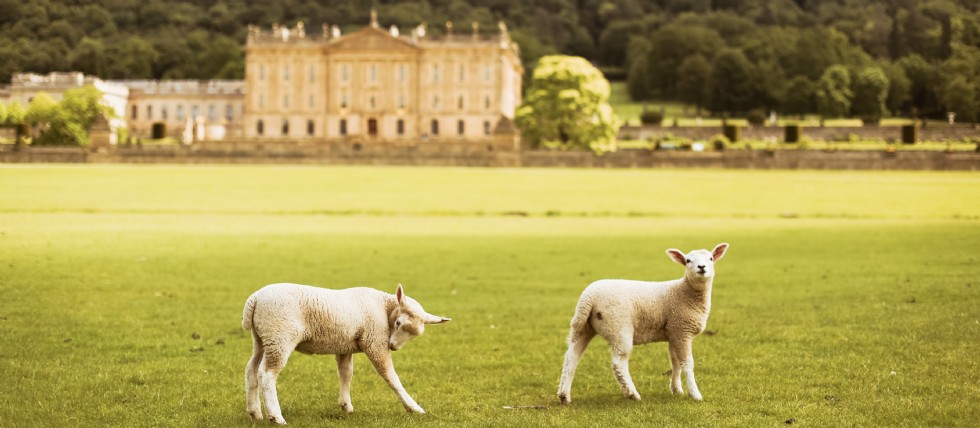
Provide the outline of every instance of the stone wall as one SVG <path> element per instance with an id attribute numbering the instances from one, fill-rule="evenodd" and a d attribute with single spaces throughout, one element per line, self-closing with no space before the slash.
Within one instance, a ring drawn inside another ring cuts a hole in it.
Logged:
<path id="1" fill-rule="evenodd" d="M 853 136 L 861 140 L 886 140 L 901 141 L 901 126 L 824 127 L 814 126 L 803 126 L 801 130 L 803 138 L 822 141 L 848 141 Z M 622 127 L 619 134 L 620 138 L 650 140 L 660 139 L 668 135 L 693 140 L 706 140 L 717 134 L 723 134 L 721 127 L 666 127 L 644 126 L 628 126 Z M 972 125 L 957 125 L 953 126 L 933 124 L 919 128 L 919 141 L 980 141 L 980 130 Z M 741 128 L 742 139 L 783 142 L 785 134 L 785 127 L 752 126 Z"/>
<path id="2" fill-rule="evenodd" d="M 414 165 L 437 166 L 625 168 L 723 168 L 746 169 L 923 170 L 980 170 L 980 152 L 907 151 L 887 152 L 883 151 L 759 150 L 731 150 L 716 152 L 626 150 L 600 155 L 585 151 L 537 150 L 514 150 L 513 140 L 498 139 L 487 143 L 463 141 L 370 142 L 359 141 L 283 142 L 272 143 L 252 141 L 224 142 L 205 142 L 188 146 L 115 146 L 109 149 L 89 150 L 78 148 L 21 147 L 18 151 L 11 145 L 0 145 L 0 163 L 56 162 L 61 163 L 120 163 L 303 164 Z"/>

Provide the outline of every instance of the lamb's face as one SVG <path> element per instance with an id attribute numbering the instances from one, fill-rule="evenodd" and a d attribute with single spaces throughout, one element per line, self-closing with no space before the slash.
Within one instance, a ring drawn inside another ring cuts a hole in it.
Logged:
<path id="1" fill-rule="evenodd" d="M 400 283 L 395 293 L 399 304 L 391 317 L 392 321 L 390 328 L 391 332 L 388 343 L 390 350 L 395 351 L 399 350 L 411 339 L 422 334 L 426 324 L 438 324 L 450 321 L 451 319 L 430 314 L 426 312 L 418 302 L 404 294 Z"/>
<path id="2" fill-rule="evenodd" d="M 680 264 L 685 266 L 686 270 L 685 276 L 691 278 L 708 279 L 714 277 L 714 263 L 721 259 L 728 249 L 728 243 L 723 243 L 716 246 L 713 251 L 708 251 L 703 249 L 697 250 L 684 254 L 678 250 L 674 249 L 667 250 L 667 254 L 671 259 Z"/>

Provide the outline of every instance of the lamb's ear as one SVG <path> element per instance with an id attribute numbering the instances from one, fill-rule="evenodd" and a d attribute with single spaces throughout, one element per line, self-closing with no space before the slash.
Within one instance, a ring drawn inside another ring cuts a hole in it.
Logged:
<path id="1" fill-rule="evenodd" d="M 671 248 L 666 251 L 666 254 L 675 262 L 686 266 L 686 255 L 679 250 Z"/>
<path id="2" fill-rule="evenodd" d="M 404 294 L 402 285 L 399 283 L 396 290 L 396 297 L 399 304 L 400 306 L 403 302 L 403 298 Z"/>
<path id="3" fill-rule="evenodd" d="M 430 314 L 427 314 L 427 317 L 425 321 L 425 324 L 438 324 L 445 323 L 451 321 L 451 318 L 448 318 Z"/>
<path id="4" fill-rule="evenodd" d="M 721 243 L 716 246 L 712 252 L 712 256 L 714 261 L 715 262 L 719 261 L 726 253 L 729 247 L 729 243 Z"/>

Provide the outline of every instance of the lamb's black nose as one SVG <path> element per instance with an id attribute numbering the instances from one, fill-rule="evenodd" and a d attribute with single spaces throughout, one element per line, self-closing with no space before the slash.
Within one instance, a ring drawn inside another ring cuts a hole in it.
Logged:
<path id="1" fill-rule="evenodd" d="M 696 267 L 700 270 L 703 271 L 705 270 L 705 266 L 703 265 L 699 265 Z"/>

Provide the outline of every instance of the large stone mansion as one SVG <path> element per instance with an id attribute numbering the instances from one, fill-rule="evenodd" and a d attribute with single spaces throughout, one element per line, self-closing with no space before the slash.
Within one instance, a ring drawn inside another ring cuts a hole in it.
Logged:
<path id="1" fill-rule="evenodd" d="M 245 81 L 103 80 L 79 73 L 15 74 L 10 86 L 0 91 L 0 102 L 17 101 L 24 105 L 38 92 L 48 92 L 57 100 L 66 89 L 92 83 L 106 94 L 105 102 L 117 113 L 112 125 L 128 127 L 130 135 L 147 138 L 154 124 L 164 123 L 167 134 L 186 140 L 234 138 L 257 139 L 319 140 L 347 138 L 384 141 L 443 139 L 477 140 L 491 137 L 497 129 L 510 129 L 516 107 L 520 104 L 523 68 L 516 47 L 502 24 L 491 33 L 481 32 L 475 23 L 468 31 L 454 31 L 450 22 L 441 36 L 427 35 L 423 25 L 403 33 L 396 27 L 381 29 L 373 12 L 370 25 L 343 36 L 337 26 L 323 26 L 318 34 L 307 34 L 302 22 L 291 28 L 274 26 L 269 32 L 250 26 L 245 48 Z"/>

